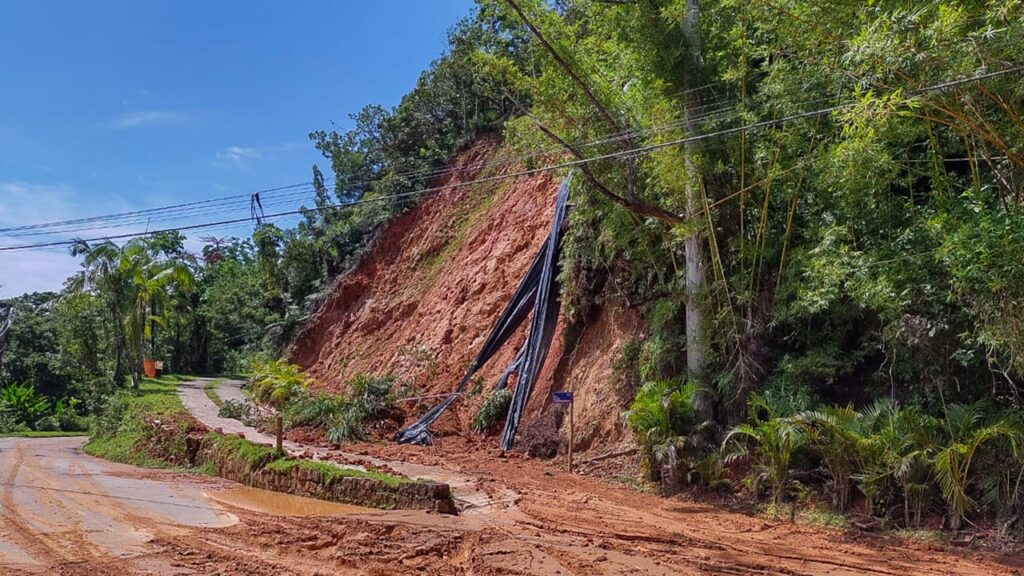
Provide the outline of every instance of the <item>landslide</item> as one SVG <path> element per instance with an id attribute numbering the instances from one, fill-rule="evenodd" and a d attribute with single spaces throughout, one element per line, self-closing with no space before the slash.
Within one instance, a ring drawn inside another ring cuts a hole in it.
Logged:
<path id="1" fill-rule="evenodd" d="M 507 165 L 499 169 L 481 167 L 509 154 L 496 139 L 485 139 L 456 154 L 448 166 L 454 169 L 431 184 L 443 188 L 385 226 L 364 261 L 337 281 L 326 300 L 296 338 L 290 357 L 331 391 L 340 391 L 355 374 L 393 375 L 402 382 L 415 384 L 417 395 L 430 396 L 450 393 L 470 364 L 549 231 L 559 180 L 547 173 L 468 186 L 454 187 L 476 179 L 522 170 L 523 166 Z M 639 320 L 630 312 L 602 308 L 570 347 L 564 344 L 564 318 L 560 319 L 558 333 L 529 405 L 520 436 L 550 455 L 561 432 L 561 415 L 549 407 L 550 391 L 573 388 L 577 399 L 577 447 L 617 442 L 624 436 L 619 415 L 624 405 L 612 367 L 619 350 L 639 329 Z M 470 388 L 485 391 L 460 401 L 432 428 L 439 434 L 467 434 L 469 423 L 486 394 L 525 339 L 525 327 L 481 371 Z M 420 414 L 410 402 L 406 407 L 410 419 Z"/>

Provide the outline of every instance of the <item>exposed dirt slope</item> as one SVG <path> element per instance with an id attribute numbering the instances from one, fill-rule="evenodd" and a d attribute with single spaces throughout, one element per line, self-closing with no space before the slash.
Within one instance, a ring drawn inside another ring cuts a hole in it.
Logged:
<path id="1" fill-rule="evenodd" d="M 389 224 L 363 263 L 338 281 L 327 300 L 296 341 L 292 356 L 294 361 L 311 371 L 324 386 L 337 390 L 358 373 L 393 374 L 406 382 L 414 382 L 422 395 L 435 395 L 451 391 L 477 352 L 549 230 L 558 181 L 550 174 L 445 190 L 422 200 L 417 207 Z M 620 404 L 613 389 L 611 364 L 633 323 L 624 315 L 607 312 L 584 335 L 576 354 L 563 351 L 561 327 L 528 411 L 526 423 L 534 422 L 546 405 L 552 389 L 575 388 L 580 400 L 577 413 L 586 447 L 594 437 L 612 441 L 618 437 Z M 466 169 L 503 155 L 496 141 L 483 141 L 455 157 L 451 166 L 461 170 L 434 183 L 438 186 L 447 186 L 500 172 Z M 443 419 L 434 427 L 443 432 L 464 432 L 482 397 L 478 396 L 457 404 L 456 416 Z M 522 335 L 512 341 L 480 372 L 484 390 L 491 386 L 524 340 Z M 551 437 L 558 420 L 546 424 L 539 435 Z M 520 170 L 521 166 L 508 166 L 505 171 Z"/>

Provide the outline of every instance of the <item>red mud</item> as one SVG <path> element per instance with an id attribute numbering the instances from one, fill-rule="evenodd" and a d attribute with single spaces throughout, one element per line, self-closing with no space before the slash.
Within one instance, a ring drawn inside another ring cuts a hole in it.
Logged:
<path id="1" fill-rule="evenodd" d="M 402 382 L 414 382 L 419 395 L 450 393 L 476 354 L 548 232 L 558 181 L 550 174 L 460 188 L 449 188 L 420 202 L 413 210 L 391 222 L 382 232 L 375 247 L 358 267 L 337 281 L 329 297 L 297 339 L 292 354 L 292 360 L 307 369 L 328 389 L 339 390 L 355 374 L 394 375 Z M 577 405 L 584 447 L 597 437 L 612 443 L 621 437 L 620 402 L 609 402 L 608 386 L 617 349 L 629 336 L 621 327 L 635 324 L 627 313 L 604 313 L 586 333 L 575 355 L 563 354 L 561 325 L 527 413 L 527 424 L 546 406 L 551 390 L 574 387 L 580 400 Z M 484 390 L 491 386 L 522 343 L 523 335 L 513 339 L 479 372 Z M 463 433 L 482 398 L 457 403 L 454 413 L 435 426 L 442 433 Z M 451 165 L 460 168 L 477 165 L 501 153 L 495 142 L 483 141 L 457 156 Z M 496 173 L 470 170 L 442 177 L 435 185 L 446 186 Z"/>
<path id="2" fill-rule="evenodd" d="M 288 519 L 244 523 L 217 533 L 270 555 L 337 567 L 341 573 L 382 574 L 721 574 L 836 575 L 1021 574 L 1023 561 L 814 526 L 771 522 L 701 504 L 642 493 L 607 480 L 564 473 L 562 459 L 545 461 L 517 454 L 501 455 L 493 437 L 481 439 L 468 433 L 468 422 L 480 402 L 480 396 L 462 403 L 435 427 L 450 433 L 428 448 L 385 443 L 345 446 L 349 453 L 438 466 L 476 478 L 477 485 L 500 500 L 502 494 L 518 494 L 515 506 L 472 509 L 456 519 L 415 515 L 338 519 L 301 526 Z M 337 283 L 331 295 L 297 341 L 292 359 L 311 371 L 325 387 L 338 391 L 356 373 L 393 374 L 426 396 L 450 392 L 477 351 L 547 233 L 558 183 L 551 176 L 542 175 L 489 186 L 446 190 L 389 224 L 364 262 Z M 619 417 L 628 397 L 617 380 L 614 365 L 622 346 L 642 331 L 636 312 L 605 306 L 586 327 L 573 350 L 564 350 L 560 330 L 529 407 L 521 437 L 555 435 L 555 446 L 563 446 L 564 428 L 547 408 L 551 389 L 575 390 L 578 449 L 629 445 Z M 485 388 L 493 383 L 523 340 L 520 335 L 481 371 Z M 457 156 L 454 166 L 469 166 L 499 153 L 496 143 L 484 142 Z M 634 469 L 620 460 L 590 466 Z M 439 182 L 446 185 L 478 177 L 470 173 Z"/>

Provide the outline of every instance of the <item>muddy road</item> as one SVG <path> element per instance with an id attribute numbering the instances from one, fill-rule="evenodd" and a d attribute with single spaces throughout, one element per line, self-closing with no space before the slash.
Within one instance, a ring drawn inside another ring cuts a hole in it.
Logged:
<path id="1" fill-rule="evenodd" d="M 389 512 L 330 505 L 251 491 L 222 480 L 124 466 L 97 460 L 79 452 L 82 439 L 0 439 L 0 522 L 0 574 L 118 575 L 159 574 L 287 575 L 348 574 L 536 574 L 547 575 L 688 574 L 871 575 L 1020 574 L 1024 566 L 1019 560 L 952 550 L 934 550 L 922 545 L 807 526 L 773 523 L 696 504 L 643 494 L 600 480 L 566 474 L 547 462 L 502 458 L 471 448 L 439 454 L 434 450 L 380 445 L 381 457 L 405 456 L 429 466 L 440 462 L 476 478 L 480 490 L 495 494 L 518 493 L 514 503 L 495 497 L 495 505 L 474 508 L 457 517 L 406 511 Z"/>

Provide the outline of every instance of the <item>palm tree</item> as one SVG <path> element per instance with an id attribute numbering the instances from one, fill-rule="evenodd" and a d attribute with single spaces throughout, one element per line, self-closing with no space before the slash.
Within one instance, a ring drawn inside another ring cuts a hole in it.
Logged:
<path id="1" fill-rule="evenodd" d="M 707 404 L 708 391 L 696 381 L 661 380 L 646 383 L 638 392 L 631 406 L 623 415 L 626 424 L 636 434 L 641 447 L 641 457 L 650 477 L 657 480 L 659 473 L 659 464 L 667 460 L 669 477 L 664 480 L 673 485 L 677 483 L 676 464 L 681 452 L 689 452 L 691 456 L 699 456 L 699 452 L 713 445 L 710 437 L 717 433 L 713 423 L 706 420 L 700 407 Z"/>
<path id="2" fill-rule="evenodd" d="M 726 454 L 726 462 L 730 463 L 741 460 L 749 460 L 752 466 L 753 478 L 756 486 L 763 482 L 769 484 L 774 504 L 780 505 L 791 478 L 790 464 L 793 456 L 807 441 L 805 429 L 795 418 L 770 417 L 770 418 L 740 425 L 730 430 L 722 443 L 722 449 Z"/>
<path id="3" fill-rule="evenodd" d="M 69 279 L 68 286 L 69 291 L 78 293 L 91 292 L 101 297 L 106 304 L 114 334 L 114 368 L 113 379 L 116 385 L 122 383 L 125 375 L 124 362 L 127 349 L 127 338 L 125 332 L 125 323 L 127 303 L 129 299 L 130 285 L 127 274 L 120 264 L 121 249 L 110 240 L 93 246 L 83 240 L 77 240 L 70 248 L 71 256 L 84 256 L 82 264 L 83 270 Z"/>
<path id="4" fill-rule="evenodd" d="M 955 404 L 947 406 L 944 423 L 948 437 L 944 446 L 940 447 L 934 458 L 933 468 L 946 502 L 950 529 L 958 530 L 966 514 L 977 505 L 968 492 L 974 478 L 971 468 L 975 456 L 984 445 L 999 438 L 1008 441 L 1016 451 L 1022 441 L 1021 430 L 1005 418 L 986 419 L 983 407 L 979 404 L 964 405 Z"/>
<path id="5" fill-rule="evenodd" d="M 150 357 L 156 357 L 156 327 L 164 322 L 160 312 L 166 309 L 173 291 L 189 292 L 193 289 L 195 282 L 193 275 L 187 266 L 177 260 L 160 258 L 145 242 L 131 241 L 123 247 L 121 253 L 127 270 L 130 270 L 133 296 L 127 326 L 137 378 L 141 363 L 145 339 L 150 340 Z"/>
<path id="6" fill-rule="evenodd" d="M 817 410 L 801 412 L 794 419 L 805 426 L 809 445 L 822 457 L 831 478 L 833 505 L 839 510 L 846 510 L 849 505 L 852 487 L 856 474 L 865 468 L 866 453 L 870 429 L 866 424 L 864 416 L 849 405 L 845 407 L 827 407 Z"/>
<path id="7" fill-rule="evenodd" d="M 936 420 L 913 408 L 900 408 L 896 401 L 882 400 L 865 410 L 862 416 L 866 428 L 869 433 L 864 449 L 865 460 L 864 471 L 860 476 L 861 488 L 869 502 L 869 513 L 873 513 L 874 506 L 883 492 L 896 485 L 903 503 L 904 521 L 905 526 L 919 525 L 926 493 L 931 485 L 930 470 L 933 461 Z"/>
<path id="8" fill-rule="evenodd" d="M 167 302 L 171 289 L 192 290 L 194 279 L 189 269 L 179 261 L 163 257 L 143 239 L 133 239 L 120 247 L 109 240 L 94 246 L 80 240 L 71 247 L 72 256 L 84 255 L 82 271 L 70 280 L 69 289 L 75 292 L 94 292 L 106 300 L 115 333 L 115 382 L 121 382 L 125 376 L 124 359 L 130 359 L 133 386 L 138 386 L 141 376 L 142 351 L 145 339 L 149 337 L 155 354 L 155 325 L 160 322 L 159 310 Z"/>

